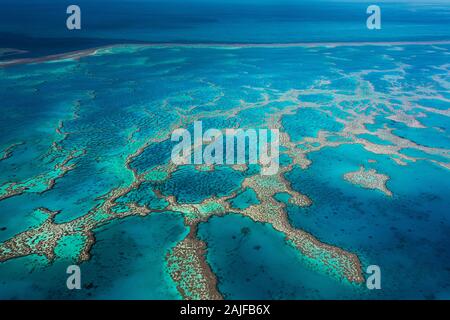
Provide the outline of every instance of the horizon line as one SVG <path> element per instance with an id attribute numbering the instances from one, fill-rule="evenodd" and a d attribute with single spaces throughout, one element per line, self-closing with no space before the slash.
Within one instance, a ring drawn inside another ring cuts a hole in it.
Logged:
<path id="1" fill-rule="evenodd" d="M 26 64 L 69 59 L 77 59 L 96 54 L 99 50 L 111 49 L 119 47 L 133 46 L 155 48 L 187 48 L 210 49 L 214 49 L 231 48 L 235 49 L 258 48 L 298 48 L 303 47 L 307 48 L 322 47 L 332 48 L 341 47 L 381 46 L 395 46 L 426 45 L 450 45 L 450 40 L 437 40 L 435 41 L 373 41 L 319 42 L 303 42 L 281 43 L 233 43 L 221 42 L 223 43 L 205 42 L 192 43 L 184 42 L 139 42 L 121 43 L 108 45 L 86 49 L 72 51 L 64 53 L 55 54 L 32 58 L 25 58 L 0 61 L 0 68 L 22 64 Z M 24 53 L 30 52 L 18 49 L 11 49 Z M 0 48 L 1 49 L 10 49 L 8 48 Z"/>

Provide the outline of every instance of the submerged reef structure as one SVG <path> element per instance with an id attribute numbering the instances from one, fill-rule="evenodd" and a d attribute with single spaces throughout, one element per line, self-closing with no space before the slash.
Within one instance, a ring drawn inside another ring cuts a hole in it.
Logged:
<path id="1" fill-rule="evenodd" d="M 206 249 L 206 244 L 190 234 L 185 239 L 177 244 L 167 255 L 167 262 L 170 275 L 177 284 L 177 288 L 184 299 L 205 300 L 219 300 L 224 299 L 217 289 L 217 280 L 206 261 L 205 255 Z"/>
<path id="2" fill-rule="evenodd" d="M 46 117 L 32 119 L 20 110 L 0 122 L 11 131 L 19 122 L 27 125 L 27 133 L 20 136 L 5 135 L 0 142 L 0 228 L 0 274 L 16 259 L 33 256 L 42 257 L 41 263 L 49 268 L 59 259 L 58 246 L 75 238 L 81 243 L 73 249 L 73 263 L 88 264 L 97 244 L 97 235 L 114 223 L 125 223 L 131 217 L 147 219 L 156 214 L 176 213 L 184 229 L 159 263 L 178 297 L 185 299 L 220 299 L 232 297 L 223 287 L 224 279 L 210 261 L 208 242 L 199 235 L 199 227 L 210 223 L 212 217 L 231 215 L 245 217 L 249 222 L 268 225 L 298 257 L 298 263 L 345 289 L 360 290 L 365 280 L 364 268 L 381 257 L 365 246 L 370 242 L 360 234 L 377 237 L 359 225 L 361 215 L 347 215 L 338 202 L 348 202 L 351 209 L 360 210 L 365 200 L 348 196 L 346 188 L 370 195 L 378 210 L 406 196 L 398 181 L 409 176 L 413 166 L 424 165 L 428 173 L 447 175 L 450 164 L 449 116 L 450 90 L 448 55 L 449 44 L 403 44 L 393 43 L 368 47 L 378 63 L 369 68 L 359 60 L 363 45 L 254 45 L 199 46 L 169 45 L 121 45 L 38 59 L 18 60 L 0 64 L 0 92 L 5 95 L 13 89 L 15 96 L 35 100 Z M 261 175 L 258 164 L 181 165 L 171 162 L 172 132 L 180 128 L 191 130 L 196 121 L 202 121 L 205 128 L 226 129 L 278 129 L 280 133 L 279 169 L 275 175 Z M 411 54 L 406 58 L 398 52 L 408 47 L 418 56 L 430 50 L 433 57 L 426 66 L 436 74 L 419 80 L 412 76 L 424 68 Z M 116 243 L 124 257 L 138 246 L 130 239 L 128 245 Z M 70 93 L 65 98 L 53 93 L 55 85 Z M 393 240 L 400 238 L 401 227 L 392 226 Z M 413 204 L 404 200 L 396 206 L 400 208 Z M 364 218 L 375 219 L 379 215 L 372 212 Z M 391 246 L 384 246 L 380 252 L 392 252 Z M 441 193 L 428 197 L 442 201 Z M 353 237 L 363 243 L 358 245 L 349 240 Z M 304 57 L 304 62 L 298 63 L 298 56 Z M 386 259 L 387 265 L 396 259 Z M 385 245 L 381 240 L 374 245 Z"/>
<path id="3" fill-rule="evenodd" d="M 392 192 L 387 189 L 386 183 L 389 179 L 387 175 L 377 173 L 375 169 L 365 170 L 363 166 L 359 171 L 351 172 L 344 175 L 344 179 L 356 185 L 358 185 L 364 188 L 371 189 L 375 189 L 379 190 L 384 193 L 388 196 L 392 196 Z"/>

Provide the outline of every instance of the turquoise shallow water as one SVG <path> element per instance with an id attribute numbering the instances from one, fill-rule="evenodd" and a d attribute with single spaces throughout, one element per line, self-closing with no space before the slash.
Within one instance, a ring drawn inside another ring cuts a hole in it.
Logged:
<path id="1" fill-rule="evenodd" d="M 203 7 L 204 12 L 214 12 L 208 19 L 181 5 L 179 16 L 164 7 L 151 23 L 159 32 L 145 34 L 139 31 L 147 22 L 139 18 L 107 31 L 104 23 L 121 7 L 117 4 L 73 45 L 61 40 L 63 30 L 50 31 L 53 19 L 35 30 L 26 30 L 35 41 L 24 41 L 13 22 L 1 19 L 6 26 L 0 37 L 17 48 L 29 42 L 27 57 L 114 43 L 184 40 L 188 42 L 278 42 L 261 48 L 249 45 L 191 47 L 127 45 L 109 47 L 79 58 L 0 67 L 0 287 L 1 299 L 142 299 L 182 299 L 184 283 L 171 274 L 167 261 L 192 228 L 205 245 L 203 258 L 217 279 L 217 291 L 227 299 L 450 299 L 450 264 L 449 235 L 450 81 L 448 44 L 397 44 L 374 46 L 280 46 L 279 42 L 448 40 L 447 7 L 390 5 L 385 10 L 398 12 L 397 19 L 386 18 L 386 31 L 374 37 L 358 27 L 360 22 L 338 23 L 336 19 L 356 16 L 360 5 L 351 3 L 327 18 L 317 6 L 261 7 L 250 20 L 250 7 L 240 6 L 241 18 L 230 15 L 229 6 Z M 277 189 L 272 195 L 248 186 L 261 167 L 218 167 L 174 166 L 169 161 L 175 143 L 169 140 L 173 128 L 185 128 L 192 132 L 194 120 L 202 120 L 204 128 L 279 128 L 284 134 L 279 165 L 287 172 L 274 183 L 270 180 L 265 187 Z M 364 284 L 352 284 L 311 265 L 272 225 L 251 220 L 252 210 L 268 200 L 286 206 L 278 214 L 287 214 L 291 226 L 309 233 L 320 241 L 358 255 L 363 278 L 368 265 L 380 265 L 382 272 L 382 290 L 368 291 Z M 81 265 L 83 291 L 69 291 L 65 287 L 67 265 Z M 346 180 L 344 175 L 362 170 L 378 174 L 367 180 L 386 179 L 377 188 Z M 62 227 L 62 238 L 51 248 L 55 234 L 45 228 L 50 222 L 46 209 L 54 213 L 50 228 Z M 294 192 L 305 194 L 313 203 L 303 208 L 295 204 Z M 308 20 L 297 19 L 288 12 L 310 8 Z M 10 249 L 11 239 L 25 239 L 25 243 Z M 53 40 L 37 46 L 44 34 Z M 339 24 L 333 35 L 324 27 Z M 187 271 L 202 276 L 192 263 Z M 417 14 L 426 12 L 425 27 Z M 83 248 L 91 235 L 93 247 Z M 80 263 L 83 250 L 91 255 Z M 48 252 L 54 254 L 53 260 L 47 261 Z M 404 10 L 418 13 L 408 17 Z M 166 24 L 177 21 L 170 29 Z"/>
<path id="2" fill-rule="evenodd" d="M 344 285 L 333 279 L 309 269 L 302 263 L 298 253 L 292 247 L 287 246 L 282 236 L 269 226 L 255 223 L 246 218 L 231 215 L 221 218 L 214 218 L 208 223 L 201 226 L 199 231 L 200 237 L 209 243 L 209 250 L 208 259 L 211 263 L 213 270 L 218 274 L 219 288 L 226 298 L 235 299 L 246 299 L 250 297 L 257 299 L 346 299 L 362 294 L 362 289 L 348 285 Z"/>
<path id="3" fill-rule="evenodd" d="M 83 150 L 85 154 L 74 160 L 75 168 L 55 180 L 56 184 L 44 192 L 27 188 L 23 194 L 1 201 L 0 240 L 5 241 L 25 230 L 40 225 L 46 218 L 34 210 L 40 207 L 61 211 L 55 218 L 56 223 L 69 222 L 99 205 L 112 188 L 130 185 L 134 176 L 124 165 L 127 156 L 150 137 L 154 137 L 177 118 L 176 110 L 190 109 L 190 115 L 210 113 L 203 123 L 205 128 L 224 128 L 236 126 L 263 127 L 266 115 L 299 105 L 299 110 L 281 117 L 281 124 L 294 142 L 318 138 L 320 132 L 329 134 L 327 141 L 348 144 L 321 148 L 326 141 L 318 141 L 298 146 L 299 150 L 310 150 L 306 157 L 312 163 L 305 169 L 295 166 L 286 176 L 293 189 L 309 196 L 313 203 L 311 207 L 300 208 L 290 203 L 287 193 L 276 194 L 275 200 L 286 204 L 286 210 L 293 225 L 312 234 L 322 241 L 356 253 L 361 260 L 363 269 L 372 263 L 383 268 L 383 291 L 369 292 L 360 286 L 354 287 L 316 271 L 302 261 L 302 256 L 283 239 L 273 228 L 234 214 L 200 224 L 199 235 L 208 245 L 207 259 L 218 279 L 218 289 L 226 298 L 297 299 L 335 298 L 448 298 L 450 255 L 444 244 L 448 242 L 449 172 L 440 163 L 446 163 L 448 117 L 439 113 L 445 100 L 439 97 L 440 105 L 421 105 L 423 94 L 411 95 L 410 86 L 415 81 L 434 88 L 436 94 L 447 92 L 432 77 L 448 78 L 448 72 L 437 69 L 435 74 L 424 73 L 422 78 L 406 69 L 393 72 L 412 78 L 407 84 L 409 99 L 416 101 L 415 110 L 409 111 L 425 128 L 413 128 L 385 117 L 403 108 L 396 93 L 388 101 L 385 93 L 365 87 L 371 77 L 365 75 L 366 63 L 352 58 L 353 80 L 346 83 L 323 62 L 329 53 L 342 59 L 364 48 L 331 48 L 165 49 L 132 47 L 72 61 L 26 65 L 2 69 L 2 95 L 6 112 L 1 120 L 3 125 L 10 128 L 2 138 L 4 148 L 18 142 L 24 142 L 13 148 L 10 157 L 0 162 L 2 181 L 34 181 L 43 174 L 47 184 L 54 169 L 72 150 Z M 64 292 L 64 266 L 75 261 L 77 241 L 83 243 L 83 238 L 68 238 L 69 249 L 50 266 L 35 255 L 0 263 L 0 272 L 3 276 L 2 297 L 53 298 L 181 298 L 166 270 L 163 257 L 186 233 L 179 212 L 114 222 L 94 231 L 96 238 L 89 261 L 82 264 L 88 289 L 80 294 Z M 185 166 L 170 175 L 157 175 L 116 202 L 121 205 L 134 202 L 154 210 L 163 210 L 169 203 L 158 196 L 175 196 L 179 203 L 197 204 L 213 196 L 228 196 L 239 189 L 244 179 L 258 173 L 253 169 L 244 173 L 228 167 L 218 167 L 211 171 Z M 382 147 L 396 147 L 395 135 L 411 142 L 399 152 L 418 160 L 399 165 L 399 155 L 372 153 L 361 145 L 350 144 L 353 136 L 342 136 L 346 121 L 355 121 L 359 114 L 374 115 L 374 123 L 366 123 L 367 132 L 354 136 Z M 143 174 L 168 163 L 174 143 L 164 139 L 150 145 L 130 163 L 130 167 Z M 342 175 L 359 170 L 361 166 L 389 176 L 386 186 L 393 194 L 392 198 L 377 190 L 365 189 L 345 181 Z M 377 74 L 397 67 L 403 58 L 389 47 L 370 48 L 380 63 Z M 260 202 L 252 189 L 247 189 L 230 202 L 233 208 L 244 210 Z M 63 97 L 54 96 L 50 88 L 62 82 L 76 81 Z M 243 103 L 261 103 L 258 108 L 244 108 L 233 117 L 223 116 L 225 112 Z M 394 136 L 389 143 L 377 136 L 377 131 L 391 129 Z M 447 53 L 447 47 L 442 45 L 440 50 L 432 49 L 436 61 L 444 62 L 441 56 Z M 283 153 L 280 164 L 284 167 L 293 163 L 291 156 Z M 422 45 L 406 49 L 419 54 L 430 49 Z M 318 60 L 313 66 L 293 58 L 304 56 L 306 60 Z M 14 88 L 9 84 L 31 77 L 35 78 Z M 33 113 L 26 112 L 21 106 L 33 101 Z M 330 61 L 330 65 L 345 71 L 348 65 Z M 351 90 L 368 90 L 355 100 Z M 321 94 L 315 93 L 312 86 L 329 79 L 321 84 Z M 383 100 L 384 104 L 372 104 L 370 97 Z M 16 122 L 28 130 L 13 131 Z M 417 149 L 423 147 L 434 148 L 433 154 Z M 130 292 L 123 289 L 138 283 L 137 289 Z M 403 89 L 397 82 L 389 82 L 392 88 Z M 387 55 L 395 57 L 395 61 L 379 58 Z M 61 148 L 51 149 L 52 142 L 56 142 Z M 303 67 L 297 71 L 291 64 L 298 64 Z M 326 94 L 327 90 L 334 90 L 335 95 Z M 38 288 L 30 292 L 29 285 Z"/>
<path id="4" fill-rule="evenodd" d="M 311 109 L 300 109 L 296 114 L 290 117 L 289 116 L 285 117 L 283 125 L 287 131 L 291 131 L 295 133 L 291 135 L 293 141 L 297 142 L 301 141 L 305 137 L 317 137 L 317 133 L 321 130 L 324 130 L 333 132 L 342 130 L 343 126 L 329 115 L 322 112 Z M 297 123 L 304 123 L 304 127 L 299 127 Z M 320 98 L 322 97 L 317 97 L 317 103 L 320 103 Z"/>
<path id="5" fill-rule="evenodd" d="M 302 191 L 311 196 L 315 204 L 307 209 L 300 210 L 292 206 L 288 207 L 290 218 L 297 227 L 308 230 L 327 243 L 338 239 L 339 246 L 359 253 L 364 265 L 379 264 L 384 270 L 384 287 L 381 297 L 418 299 L 425 298 L 447 298 L 449 293 L 449 278 L 447 266 L 450 258 L 449 252 L 445 247 L 448 221 L 447 210 L 449 205 L 447 195 L 450 188 L 448 173 L 424 161 L 401 168 L 391 160 L 365 152 L 361 147 L 346 146 L 335 149 L 326 149 L 310 157 L 316 165 L 305 171 L 295 170 L 287 178 Z M 390 176 L 387 186 L 394 194 L 393 198 L 386 197 L 382 192 L 362 189 L 341 179 L 346 172 L 355 171 L 361 165 L 375 169 Z M 367 159 L 376 159 L 378 163 L 368 163 Z"/>
<path id="6" fill-rule="evenodd" d="M 46 264 L 44 259 L 33 256 L 18 259 L 7 262 L 2 265 L 2 279 L 0 283 L 0 298 L 5 299 L 148 299 L 180 299 L 178 292 L 165 271 L 165 263 L 164 258 L 167 251 L 185 235 L 186 230 L 183 226 L 181 219 L 172 213 L 167 212 L 144 219 L 134 218 L 115 223 L 96 231 L 97 237 L 97 243 L 92 252 L 93 258 L 89 261 L 81 265 L 83 289 L 79 291 L 69 291 L 66 287 L 66 269 L 68 265 L 73 263 L 73 257 L 69 254 L 77 251 L 74 239 L 70 239 L 66 246 L 62 242 L 58 261 L 50 265 Z"/>

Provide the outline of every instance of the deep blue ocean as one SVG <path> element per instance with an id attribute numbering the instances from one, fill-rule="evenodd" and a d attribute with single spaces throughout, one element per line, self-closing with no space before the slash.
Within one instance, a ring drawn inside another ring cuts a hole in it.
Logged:
<path id="1" fill-rule="evenodd" d="M 73 2 L 60 0 L 1 0 L 0 21 L 0 43 L 5 47 L 27 50 L 31 56 L 64 52 L 109 44 L 146 42 L 266 43 L 368 41 L 419 41 L 448 40 L 450 36 L 449 26 L 450 22 L 448 1 L 379 1 L 374 3 L 365 1 L 328 1 L 272 0 L 250 1 L 194 0 L 190 1 L 172 0 L 167 1 L 141 0 L 122 1 L 114 0 L 76 1 L 81 8 L 82 20 L 82 30 L 68 31 L 66 27 L 66 8 Z M 374 32 L 366 28 L 366 9 L 369 4 L 379 4 L 382 9 L 382 29 Z"/>

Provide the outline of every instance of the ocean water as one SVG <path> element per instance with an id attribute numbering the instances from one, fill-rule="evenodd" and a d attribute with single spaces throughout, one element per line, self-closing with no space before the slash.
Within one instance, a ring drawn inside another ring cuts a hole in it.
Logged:
<path id="1" fill-rule="evenodd" d="M 28 51 L 0 55 L 0 113 L 0 299 L 179 299 L 196 297 L 187 280 L 192 272 L 202 280 L 206 271 L 195 262 L 201 259 L 216 278 L 215 289 L 225 299 L 450 299 L 450 216 L 450 138 L 449 7 L 447 3 L 382 3 L 383 27 L 379 32 L 365 29 L 365 2 L 249 2 L 242 4 L 215 2 L 155 2 L 81 1 L 84 28 L 78 33 L 65 30 L 65 3 L 57 1 L 22 1 L 23 9 L 18 14 L 16 2 L 0 1 L 0 47 Z M 192 131 L 194 122 L 201 119 L 204 129 L 250 128 L 259 129 L 276 127 L 290 138 L 280 144 L 280 166 L 283 173 L 270 178 L 260 189 L 250 183 L 259 175 L 260 167 L 173 165 L 169 159 L 176 143 L 169 138 L 176 127 Z M 285 215 L 292 227 L 307 232 L 319 242 L 339 248 L 358 257 L 364 281 L 368 265 L 379 265 L 382 271 L 382 290 L 368 290 L 364 282 L 353 283 L 316 265 L 271 223 L 264 222 L 272 213 L 259 209 L 268 202 L 282 206 L 278 216 Z M 82 291 L 66 289 L 67 265 L 78 264 L 82 271 Z M 97 51 L 83 51 L 79 57 L 42 58 L 46 55 L 93 48 Z M 299 206 L 294 200 L 298 192 L 310 198 L 311 206 Z M 349 180 L 348 173 L 369 172 L 370 178 Z M 185 243 L 191 236 L 200 250 L 189 251 Z M 184 256 L 173 265 L 169 263 L 180 252 Z M 172 271 L 186 266 L 180 278 Z M 20 58 L 41 58 L 29 62 Z"/>
<path id="2" fill-rule="evenodd" d="M 325 149 L 311 155 L 311 159 L 316 165 L 305 171 L 295 169 L 288 177 L 295 187 L 312 197 L 314 204 L 309 208 L 300 210 L 292 205 L 288 207 L 290 219 L 296 227 L 309 231 L 328 243 L 333 239 L 338 241 L 339 246 L 358 253 L 365 266 L 374 264 L 382 267 L 384 285 L 382 293 L 376 292 L 371 296 L 383 298 L 402 299 L 448 298 L 450 284 L 448 270 L 450 255 L 445 245 L 448 229 L 448 193 L 450 186 L 447 172 L 426 161 L 400 166 L 396 165 L 391 159 L 366 153 L 360 146 L 343 146 L 338 148 Z M 341 179 L 345 173 L 357 170 L 361 164 L 390 176 L 387 186 L 395 195 L 391 198 L 379 191 L 366 190 Z M 368 163 L 368 159 L 377 160 L 377 163 Z"/>
<path id="3" fill-rule="evenodd" d="M 163 1 L 159 0 L 141 0 L 123 1 L 115 0 L 77 1 L 82 13 L 82 30 L 69 32 L 65 26 L 67 2 L 62 1 L 40 0 L 1 0 L 0 20 L 2 24 L 0 35 L 2 47 L 26 50 L 25 56 L 40 56 L 44 54 L 59 53 L 110 44 L 145 42 L 272 43 L 358 41 L 417 41 L 448 40 L 450 33 L 447 27 L 450 21 L 448 3 L 444 1 L 415 1 L 410 3 L 402 1 L 380 1 L 376 3 L 382 6 L 382 21 L 384 28 L 376 32 L 372 32 L 366 28 L 366 9 L 371 3 L 364 1 L 337 1 L 269 0 L 255 1 L 193 0 L 189 1 L 175 0 Z"/>
<path id="4" fill-rule="evenodd" d="M 76 241 L 69 239 L 60 242 L 57 261 L 51 264 L 35 256 L 31 256 L 9 261 L 2 265 L 2 279 L 0 283 L 0 298 L 5 299 L 181 299 L 174 285 L 165 271 L 165 254 L 176 242 L 183 238 L 186 232 L 181 218 L 168 211 L 148 218 L 135 218 L 113 223 L 99 230 L 95 247 L 92 251 L 92 259 L 86 263 L 82 265 L 83 290 L 67 291 L 66 282 L 67 276 L 66 269 L 76 258 Z"/>

